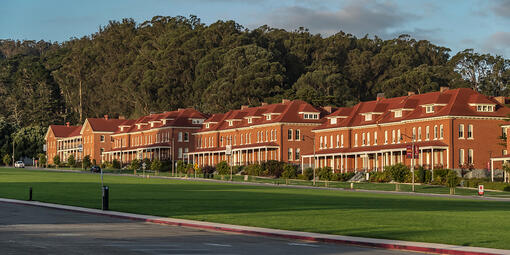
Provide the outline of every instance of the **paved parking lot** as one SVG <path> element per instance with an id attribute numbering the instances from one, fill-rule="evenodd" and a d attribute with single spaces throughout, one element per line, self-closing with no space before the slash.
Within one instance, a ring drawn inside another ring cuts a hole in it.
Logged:
<path id="1" fill-rule="evenodd" d="M 331 244 L 303 242 L 292 240 L 226 233 L 199 230 L 195 229 L 126 220 L 103 216 L 92 215 L 38 207 L 12 204 L 0 202 L 0 245 L 2 254 L 172 254 L 318 254 L 410 254 L 406 252 Z"/>

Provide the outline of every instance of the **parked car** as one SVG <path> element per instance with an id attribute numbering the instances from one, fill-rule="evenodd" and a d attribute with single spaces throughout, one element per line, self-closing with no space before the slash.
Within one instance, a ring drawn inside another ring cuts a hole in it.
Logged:
<path id="1" fill-rule="evenodd" d="M 98 166 L 92 166 L 90 170 L 90 171 L 94 173 L 94 172 L 98 173 L 101 172 L 101 168 Z"/>
<path id="2" fill-rule="evenodd" d="M 23 162 L 24 161 L 16 161 L 14 167 L 17 168 L 24 168 L 25 166 Z"/>

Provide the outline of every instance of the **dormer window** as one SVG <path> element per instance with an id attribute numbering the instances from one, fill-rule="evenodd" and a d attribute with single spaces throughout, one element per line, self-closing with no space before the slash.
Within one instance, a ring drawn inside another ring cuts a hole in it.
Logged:
<path id="1" fill-rule="evenodd" d="M 271 115 L 269 114 L 270 115 L 266 115 L 266 120 L 271 120 Z"/>
<path id="2" fill-rule="evenodd" d="M 202 124 L 203 123 L 203 119 L 190 119 L 192 120 L 192 124 Z"/>
<path id="3" fill-rule="evenodd" d="M 399 118 L 402 117 L 402 110 L 398 110 L 394 112 L 394 116 L 395 118 Z"/>
<path id="4" fill-rule="evenodd" d="M 154 122 L 151 122 L 150 124 L 151 128 L 154 127 Z"/>
<path id="5" fill-rule="evenodd" d="M 372 119 L 372 114 L 366 114 L 365 117 L 365 121 L 371 121 Z"/>
<path id="6" fill-rule="evenodd" d="M 478 112 L 494 112 L 495 108 L 495 105 L 487 105 L 483 104 L 485 105 L 475 105 Z"/>
<path id="7" fill-rule="evenodd" d="M 231 120 L 229 120 L 228 123 L 229 126 L 233 126 L 233 121 Z"/>
<path id="8" fill-rule="evenodd" d="M 337 124 L 337 119 L 335 118 L 331 118 L 331 124 Z"/>
<path id="9" fill-rule="evenodd" d="M 206 123 L 206 128 L 210 128 L 210 123 Z"/>
<path id="10" fill-rule="evenodd" d="M 317 113 L 304 113 L 303 116 L 304 119 L 317 119 L 319 118 L 319 114 Z"/>
<path id="11" fill-rule="evenodd" d="M 425 107 L 426 109 L 426 113 L 433 113 L 434 111 L 434 106 L 433 105 L 430 105 Z"/>
<path id="12" fill-rule="evenodd" d="M 252 122 L 252 118 L 248 118 L 247 121 L 250 125 Z"/>

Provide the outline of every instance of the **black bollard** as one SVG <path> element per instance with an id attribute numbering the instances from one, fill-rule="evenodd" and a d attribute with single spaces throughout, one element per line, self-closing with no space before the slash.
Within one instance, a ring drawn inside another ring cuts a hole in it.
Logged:
<path id="1" fill-rule="evenodd" d="M 32 187 L 29 187 L 29 201 L 32 201 Z"/>
<path id="2" fill-rule="evenodd" d="M 102 189 L 102 210 L 108 210 L 109 208 L 109 190 L 108 186 L 103 186 Z"/>

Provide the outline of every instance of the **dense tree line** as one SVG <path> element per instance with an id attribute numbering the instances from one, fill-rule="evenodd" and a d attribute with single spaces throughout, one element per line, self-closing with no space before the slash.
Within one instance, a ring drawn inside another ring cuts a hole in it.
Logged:
<path id="1" fill-rule="evenodd" d="M 341 32 L 328 37 L 322 37 L 302 28 L 295 31 L 290 31 L 264 26 L 251 30 L 246 29 L 233 21 L 220 21 L 206 26 L 196 17 L 157 17 L 139 24 L 130 19 L 111 22 L 94 34 L 60 43 L 0 40 L 0 100 L 5 104 L 0 109 L 0 117 L 15 130 L 29 126 L 46 126 L 51 123 L 81 123 L 87 117 L 98 117 L 105 114 L 132 117 L 184 107 L 193 107 L 206 113 L 222 112 L 245 105 L 258 105 L 262 102 L 277 102 L 283 98 L 304 100 L 316 105 L 352 105 L 360 101 L 373 99 L 382 91 L 387 97 L 403 95 L 410 91 L 421 93 L 438 90 L 440 86 L 471 87 L 488 95 L 510 96 L 510 60 L 468 50 L 450 56 L 450 49 L 435 45 L 425 40 L 418 41 L 406 35 L 390 40 L 366 37 L 360 38 Z"/>

